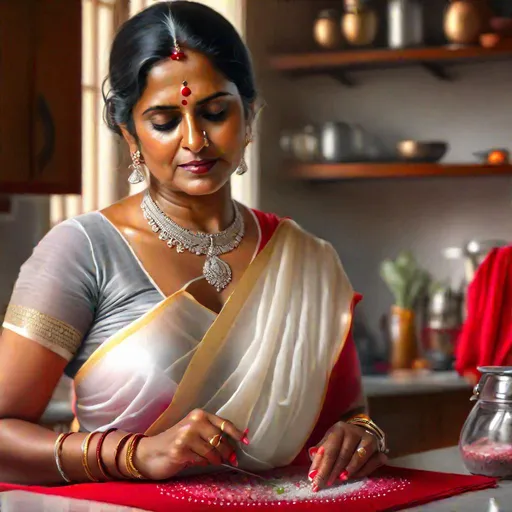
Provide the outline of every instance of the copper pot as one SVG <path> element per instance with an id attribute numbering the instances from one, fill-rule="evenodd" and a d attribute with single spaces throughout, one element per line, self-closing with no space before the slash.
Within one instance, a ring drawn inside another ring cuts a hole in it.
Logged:
<path id="1" fill-rule="evenodd" d="M 314 23 L 313 32 L 315 42 L 320 46 L 327 49 L 336 49 L 342 46 L 343 39 L 339 27 L 339 14 L 334 10 L 328 9 L 320 12 L 318 17 Z"/>
<path id="2" fill-rule="evenodd" d="M 348 43 L 354 46 L 363 46 L 371 44 L 376 37 L 378 25 L 378 19 L 374 10 L 368 9 L 358 9 L 346 13 L 342 18 L 342 31 Z"/>
<path id="3" fill-rule="evenodd" d="M 446 36 L 449 41 L 457 44 L 473 44 L 478 43 L 480 34 L 488 28 L 489 20 L 489 12 L 485 0 L 453 0 L 447 10 L 444 19 L 444 31 Z"/>

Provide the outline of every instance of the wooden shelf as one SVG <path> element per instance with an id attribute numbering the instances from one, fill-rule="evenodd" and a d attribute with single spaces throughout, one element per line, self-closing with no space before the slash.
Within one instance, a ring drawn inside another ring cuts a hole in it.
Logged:
<path id="1" fill-rule="evenodd" d="M 464 164 L 452 164 L 412 163 L 364 163 L 344 163 L 340 164 L 320 163 L 293 163 L 289 165 L 289 175 L 295 179 L 318 181 L 327 180 L 362 179 L 389 178 L 434 177 L 484 176 L 508 175 L 512 177 L 512 165 Z"/>
<path id="2" fill-rule="evenodd" d="M 483 60 L 495 58 L 507 58 L 512 57 L 512 44 L 504 44 L 493 48 L 485 48 L 478 46 L 466 46 L 426 47 L 403 49 L 376 49 L 314 52 L 308 53 L 275 55 L 270 58 L 271 67 L 276 70 L 283 71 L 308 71 L 323 70 L 344 67 L 350 68 L 367 67 L 385 64 L 390 65 L 396 64 L 447 63 L 460 61 Z"/>
<path id="3" fill-rule="evenodd" d="M 493 48 L 486 48 L 479 46 L 459 46 L 423 47 L 403 49 L 377 49 L 330 51 L 274 55 L 270 57 L 270 65 L 272 69 L 292 75 L 328 74 L 349 86 L 356 84 L 346 76 L 346 72 L 353 70 L 390 68 L 400 66 L 409 66 L 420 65 L 436 77 L 443 80 L 453 79 L 446 70 L 448 64 L 465 63 L 512 58 L 512 42 L 507 42 Z"/>

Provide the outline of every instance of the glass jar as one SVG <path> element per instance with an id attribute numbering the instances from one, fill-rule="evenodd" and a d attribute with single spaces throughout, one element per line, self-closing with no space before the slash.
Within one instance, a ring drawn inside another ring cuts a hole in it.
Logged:
<path id="1" fill-rule="evenodd" d="M 512 367 L 495 367 L 479 367 L 482 376 L 475 388 L 471 399 L 476 402 L 465 423 L 462 430 L 459 445 L 461 456 L 466 467 L 470 473 L 492 477 L 507 478 L 512 477 Z"/>

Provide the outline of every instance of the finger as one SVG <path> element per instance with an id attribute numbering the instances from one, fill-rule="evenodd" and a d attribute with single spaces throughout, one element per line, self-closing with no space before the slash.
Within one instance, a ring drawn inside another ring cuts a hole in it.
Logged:
<path id="1" fill-rule="evenodd" d="M 322 446 L 318 446 L 320 447 L 315 447 L 314 451 L 310 455 L 312 458 L 312 463 L 309 469 L 308 474 L 308 478 L 310 482 L 314 482 L 315 479 L 318 474 L 318 469 L 323 456 L 325 452 L 325 448 Z"/>
<path id="2" fill-rule="evenodd" d="M 222 464 L 223 460 L 221 455 L 219 451 L 213 447 L 210 443 L 198 435 L 189 445 L 190 449 L 195 453 L 200 456 L 206 459 L 211 465 L 218 466 Z"/>
<path id="3" fill-rule="evenodd" d="M 224 462 L 228 462 L 236 467 L 238 464 L 234 447 L 229 441 L 230 438 L 211 424 L 200 431 L 201 438 L 209 444 L 211 448 L 215 449 L 220 455 Z"/>
<path id="4" fill-rule="evenodd" d="M 373 454 L 370 458 L 358 472 L 353 475 L 353 478 L 362 478 L 368 476 L 380 467 L 386 464 L 389 458 L 383 453 L 378 452 Z"/>
<path id="5" fill-rule="evenodd" d="M 326 485 L 333 468 L 336 462 L 343 439 L 344 432 L 339 426 L 329 434 L 324 444 L 323 443 L 324 452 L 321 458 L 318 468 L 318 473 L 314 478 L 313 492 L 315 492 L 322 488 Z"/>
<path id="6" fill-rule="evenodd" d="M 221 431 L 229 436 L 236 442 L 241 442 L 247 445 L 249 444 L 248 435 L 248 428 L 244 431 L 239 430 L 231 421 L 222 418 L 218 416 L 212 414 L 206 413 L 209 420 L 211 424 Z"/>
<path id="7" fill-rule="evenodd" d="M 366 434 L 362 436 L 361 441 L 352 456 L 350 461 L 345 469 L 346 473 L 342 477 L 343 480 L 350 478 L 362 468 L 374 453 L 378 452 L 378 447 L 376 437 L 370 434 Z"/>
<path id="8" fill-rule="evenodd" d="M 336 461 L 328 478 L 327 485 L 331 486 L 335 480 L 340 479 L 345 480 L 347 476 L 346 473 L 346 469 L 354 454 L 354 453 L 362 441 L 362 436 L 356 431 L 348 430 L 345 431 L 341 447 Z"/>

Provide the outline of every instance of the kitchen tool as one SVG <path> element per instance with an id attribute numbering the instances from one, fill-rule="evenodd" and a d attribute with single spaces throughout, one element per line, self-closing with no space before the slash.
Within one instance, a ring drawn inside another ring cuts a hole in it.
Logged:
<path id="1" fill-rule="evenodd" d="M 267 480 L 266 478 L 260 475 L 246 471 L 228 464 L 224 463 L 220 465 L 222 466 L 229 469 L 246 475 L 255 478 L 265 481 Z"/>
<path id="2" fill-rule="evenodd" d="M 482 375 L 479 382 L 475 387 L 471 400 L 476 402 L 465 423 L 462 430 L 459 445 L 460 452 L 465 466 L 471 473 L 494 477 L 507 478 L 512 477 L 512 367 L 488 366 L 490 367 L 479 367 L 478 370 Z"/>
<path id="3" fill-rule="evenodd" d="M 426 357 L 434 371 L 446 371 L 452 369 L 454 360 L 454 347 L 462 324 L 464 296 L 463 292 L 455 291 L 448 286 L 437 284 L 431 285 L 425 314 L 426 326 L 421 334 Z"/>
<path id="4" fill-rule="evenodd" d="M 321 10 L 315 22 L 313 28 L 313 34 L 315 42 L 321 47 L 327 49 L 336 49 L 342 47 L 343 39 L 339 26 L 340 14 L 334 9 Z"/>
<path id="5" fill-rule="evenodd" d="M 423 44 L 423 17 L 422 4 L 417 0 L 389 0 L 388 5 L 388 44 L 390 48 L 402 48 Z"/>
<path id="6" fill-rule="evenodd" d="M 403 160 L 409 162 L 430 162 L 432 163 L 440 161 L 446 153 L 449 147 L 448 143 L 441 141 L 427 141 L 403 140 L 398 142 L 396 147 L 399 157 Z"/>

